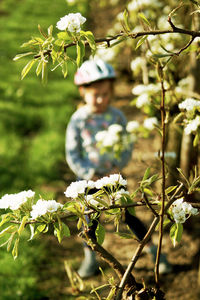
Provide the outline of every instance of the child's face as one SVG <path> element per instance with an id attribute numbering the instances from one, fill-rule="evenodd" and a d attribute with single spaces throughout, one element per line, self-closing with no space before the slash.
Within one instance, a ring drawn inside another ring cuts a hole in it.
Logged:
<path id="1" fill-rule="evenodd" d="M 102 113 L 106 111 L 111 99 L 111 98 L 113 94 L 112 82 L 109 80 L 105 80 L 97 82 L 96 82 L 87 87 L 81 87 L 80 90 L 81 95 L 86 103 L 89 107 L 93 113 Z"/>

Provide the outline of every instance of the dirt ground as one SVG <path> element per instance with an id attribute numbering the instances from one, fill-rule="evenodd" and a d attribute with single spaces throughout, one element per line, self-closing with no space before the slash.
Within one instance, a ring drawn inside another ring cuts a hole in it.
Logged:
<path id="1" fill-rule="evenodd" d="M 172 272 L 165 275 L 161 275 L 160 280 L 161 288 L 165 293 L 166 300 L 196 300 L 200 299 L 200 282 L 198 286 L 199 270 L 199 252 L 200 254 L 199 233 L 200 224 L 199 215 L 186 223 L 181 243 L 174 248 L 169 237 L 169 228 L 165 231 L 162 251 L 167 254 L 169 262 L 172 264 Z M 71 265 L 74 270 L 77 270 L 82 260 L 83 256 L 82 242 L 80 237 L 78 237 L 75 222 L 72 221 L 68 223 L 73 235 L 69 238 L 65 238 L 60 246 L 54 237 L 49 236 L 46 241 L 49 253 L 48 261 L 42 267 L 42 289 L 48 289 L 48 295 L 47 299 L 81 299 L 80 296 L 85 295 L 90 291 L 92 287 L 96 287 L 106 284 L 106 278 L 116 277 L 114 273 L 106 263 L 101 261 L 100 262 L 105 275 L 101 274 L 83 281 L 84 287 L 83 291 L 79 293 L 72 288 L 70 284 L 64 268 L 64 262 L 65 260 Z M 160 146 L 160 138 L 155 134 L 149 138 L 139 140 L 135 145 L 131 162 L 124 170 L 124 175 L 127 179 L 130 192 L 134 191 L 142 177 L 146 168 L 151 167 L 153 172 L 159 171 L 159 163 L 155 155 Z M 106 229 L 106 237 L 103 246 L 115 256 L 125 268 L 128 265 L 137 247 L 137 241 L 128 239 L 122 239 L 114 233 L 114 226 L 111 224 L 104 224 Z M 149 255 L 143 252 L 132 273 L 138 282 L 143 280 L 147 286 L 154 286 L 154 266 Z M 121 101 L 120 98 L 116 101 L 116 106 L 120 107 L 126 114 L 129 119 L 135 119 L 140 120 L 142 117 L 135 109 L 130 107 L 126 101 Z M 136 208 L 136 215 L 149 227 L 152 217 L 147 208 Z M 97 291 L 104 298 L 108 293 L 108 286 Z M 153 236 L 153 240 L 156 244 L 158 240 L 158 234 L 156 231 Z M 121 230 L 126 232 L 126 227 L 122 223 Z M 93 299 L 99 299 L 92 292 Z"/>

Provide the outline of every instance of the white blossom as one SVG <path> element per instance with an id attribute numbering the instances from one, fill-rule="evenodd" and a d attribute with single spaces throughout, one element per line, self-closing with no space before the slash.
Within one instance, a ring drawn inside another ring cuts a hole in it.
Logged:
<path id="1" fill-rule="evenodd" d="M 136 57 L 135 59 L 131 61 L 131 66 L 130 64 L 131 69 L 133 72 L 133 73 L 137 75 L 141 70 L 143 65 L 145 64 L 145 59 L 141 57 Z"/>
<path id="2" fill-rule="evenodd" d="M 113 124 L 109 126 L 108 131 L 110 134 L 115 134 L 119 133 L 123 131 L 123 127 L 119 124 Z"/>
<path id="3" fill-rule="evenodd" d="M 23 191 L 19 193 L 13 194 L 7 194 L 2 197 L 0 201 L 0 209 L 5 209 L 10 208 L 11 210 L 15 210 L 19 209 L 21 205 L 28 201 L 28 199 L 33 198 L 35 194 L 36 193 L 31 190 L 27 190 L 29 191 Z"/>
<path id="4" fill-rule="evenodd" d="M 194 132 L 195 133 L 198 128 L 200 124 L 200 116 L 196 116 L 196 118 L 190 121 L 187 122 L 189 123 L 185 126 L 184 130 L 187 135 L 188 135 Z"/>
<path id="5" fill-rule="evenodd" d="M 155 127 L 155 125 L 158 125 L 158 121 L 156 117 L 150 117 L 152 118 L 148 118 L 144 120 L 143 126 L 149 130 L 153 130 Z"/>
<path id="6" fill-rule="evenodd" d="M 86 18 L 84 17 L 79 13 L 71 13 L 67 15 L 66 15 L 59 20 L 56 27 L 60 30 L 68 30 L 70 32 L 74 33 L 80 32 L 82 23 L 83 24 L 84 22 L 85 24 Z"/>
<path id="7" fill-rule="evenodd" d="M 185 223 L 186 219 L 187 219 L 185 214 L 184 211 L 180 211 L 179 213 L 175 214 L 174 215 L 174 219 L 176 223 Z"/>
<path id="8" fill-rule="evenodd" d="M 90 204 L 94 206 L 98 206 L 99 204 L 99 202 L 95 200 L 94 196 L 92 195 L 87 195 L 86 197 L 86 201 Z"/>
<path id="9" fill-rule="evenodd" d="M 144 93 L 140 95 L 137 99 L 136 103 L 136 107 L 139 108 L 143 107 L 144 105 L 148 105 L 152 102 L 150 102 L 148 94 L 145 93 L 144 95 Z"/>
<path id="10" fill-rule="evenodd" d="M 129 133 L 133 132 L 139 128 L 139 122 L 137 121 L 129 121 L 127 124 L 126 128 L 127 132 L 131 132 Z"/>
<path id="11" fill-rule="evenodd" d="M 105 138 L 107 134 L 107 131 L 105 130 L 101 131 L 99 131 L 95 136 L 96 141 L 98 142 L 102 142 Z"/>
<path id="12" fill-rule="evenodd" d="M 119 200 L 124 196 L 129 196 L 130 194 L 128 191 L 122 188 L 123 189 L 118 190 L 115 194 L 114 196 L 116 201 Z"/>
<path id="13" fill-rule="evenodd" d="M 32 210 L 30 214 L 31 214 L 32 219 L 35 219 L 41 216 L 46 214 L 47 213 L 52 213 L 57 211 L 58 209 L 63 207 L 63 205 L 59 203 L 54 200 L 47 200 L 39 199 L 36 204 L 32 206 Z"/>
<path id="14" fill-rule="evenodd" d="M 85 180 L 81 180 L 79 181 L 73 182 L 69 185 L 64 193 L 66 197 L 76 198 L 80 195 L 78 194 L 84 194 L 86 189 L 88 185 L 87 181 Z"/>
<path id="15" fill-rule="evenodd" d="M 95 184 L 95 186 L 97 189 L 101 189 L 102 188 L 108 184 L 109 178 L 108 176 L 104 176 L 103 178 L 97 180 Z"/>
<path id="16" fill-rule="evenodd" d="M 183 197 L 178 199 L 172 204 L 171 210 L 173 217 L 176 223 L 184 223 L 189 217 L 189 216 L 198 214 L 198 209 L 194 208 L 191 204 L 188 203 L 183 201 L 184 200 Z"/>
<path id="17" fill-rule="evenodd" d="M 109 132 L 108 131 L 106 136 L 102 142 L 102 146 L 105 147 L 110 147 L 114 146 L 118 141 L 119 143 L 120 137 L 116 134 L 112 134 Z"/>
<path id="18" fill-rule="evenodd" d="M 200 101 L 196 100 L 192 98 L 188 98 L 186 99 L 178 105 L 179 109 L 188 111 L 192 111 L 194 109 L 198 107 L 200 107 Z"/>

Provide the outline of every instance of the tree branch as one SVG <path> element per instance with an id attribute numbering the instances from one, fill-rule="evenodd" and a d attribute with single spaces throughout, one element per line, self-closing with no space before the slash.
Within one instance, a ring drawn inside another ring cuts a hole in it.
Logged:
<path id="1" fill-rule="evenodd" d="M 147 244 L 151 237 L 156 227 L 159 222 L 159 217 L 161 216 L 156 216 L 158 217 L 155 217 L 147 233 L 141 243 L 136 250 L 136 251 L 132 259 L 125 272 L 121 282 L 120 281 L 119 290 L 117 294 L 115 300 L 121 300 L 122 295 L 126 282 L 130 275 L 138 259 L 139 258 L 143 248 Z M 171 205 L 175 200 L 176 197 L 179 192 L 183 189 L 184 185 L 181 183 L 180 185 L 172 196 L 170 200 L 170 201 L 167 202 L 164 212 L 168 212 L 167 211 Z"/>

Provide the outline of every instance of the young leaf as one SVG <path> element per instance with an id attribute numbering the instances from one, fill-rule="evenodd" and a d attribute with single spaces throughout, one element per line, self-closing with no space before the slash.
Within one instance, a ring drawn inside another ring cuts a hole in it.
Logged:
<path id="1" fill-rule="evenodd" d="M 82 63 L 83 59 L 85 55 L 85 45 L 83 41 L 79 40 L 77 43 L 76 50 L 77 48 L 77 57 L 76 62 L 78 67 L 80 67 Z"/>
<path id="2" fill-rule="evenodd" d="M 1 215 L 1 219 L 2 219 L 0 223 L 0 227 L 11 219 L 11 217 L 9 213 L 7 214 Z"/>
<path id="3" fill-rule="evenodd" d="M 16 225 L 11 225 L 9 226 L 0 232 L 0 237 L 4 236 L 6 233 L 11 233 L 13 230 L 14 229 L 16 228 Z"/>
<path id="4" fill-rule="evenodd" d="M 68 73 L 68 63 L 65 61 L 63 61 L 62 65 L 61 63 L 62 71 L 64 77 L 65 79 Z"/>
<path id="5" fill-rule="evenodd" d="M 97 238 L 97 242 L 101 245 L 103 243 L 105 236 L 105 230 L 103 226 L 99 223 L 98 222 L 97 230 L 96 228 L 95 234 Z"/>
<path id="6" fill-rule="evenodd" d="M 123 13 L 123 19 L 126 31 L 130 31 L 131 30 L 129 24 L 128 18 L 129 16 L 128 11 L 126 8 Z"/>
<path id="7" fill-rule="evenodd" d="M 19 239 L 18 237 L 15 241 L 15 242 L 12 252 L 13 258 L 16 259 L 18 255 L 19 240 Z"/>
<path id="8" fill-rule="evenodd" d="M 48 73 L 47 66 L 47 62 L 43 61 L 42 64 L 42 83 L 45 85 L 47 83 Z"/>
<path id="9" fill-rule="evenodd" d="M 29 72 L 36 61 L 36 59 L 32 59 L 32 61 L 31 59 L 23 69 L 21 73 L 21 80 L 25 79 L 24 78 L 28 73 Z"/>
<path id="10" fill-rule="evenodd" d="M 197 132 L 193 141 L 193 146 L 196 147 L 197 146 L 200 139 L 200 134 Z"/>
<path id="11" fill-rule="evenodd" d="M 22 231 L 23 231 L 26 224 L 26 222 L 28 218 L 27 216 L 24 216 L 18 230 L 19 237 L 21 235 Z"/>
<path id="12" fill-rule="evenodd" d="M 139 13 L 138 15 L 149 27 L 150 25 L 150 23 L 149 22 L 143 13 Z"/>
<path id="13" fill-rule="evenodd" d="M 48 28 L 48 35 L 51 36 L 52 36 L 53 29 L 53 25 L 50 25 Z"/>
<path id="14" fill-rule="evenodd" d="M 135 50 L 137 50 L 144 42 L 147 38 L 147 36 L 144 36 L 140 39 L 139 39 L 136 45 Z"/>
<path id="15" fill-rule="evenodd" d="M 23 57 L 33 54 L 35 53 L 33 52 L 26 52 L 28 53 L 17 54 L 13 59 L 13 61 L 16 61 Z"/>
<path id="16" fill-rule="evenodd" d="M 7 251 L 9 252 L 13 241 L 14 237 L 16 233 L 16 232 L 17 231 L 13 232 L 7 242 L 8 242 L 7 247 Z"/>
<path id="17" fill-rule="evenodd" d="M 89 44 L 91 49 L 94 51 L 96 50 L 96 45 L 94 36 L 92 32 L 90 31 L 85 31 L 87 32 L 81 31 L 82 35 L 85 37 Z"/>
<path id="18" fill-rule="evenodd" d="M 176 186 L 171 186 L 165 189 L 165 194 L 167 195 L 173 191 L 177 188 L 177 184 Z"/>
<path id="19" fill-rule="evenodd" d="M 148 167 L 145 171 L 142 181 L 144 181 L 149 177 L 150 171 L 150 167 Z"/>
<path id="20" fill-rule="evenodd" d="M 114 233 L 120 237 L 120 238 L 125 239 L 133 239 L 134 237 L 134 235 L 132 234 L 126 233 L 116 232 Z"/>
<path id="21" fill-rule="evenodd" d="M 176 223 L 172 225 L 170 229 L 170 236 L 173 246 L 175 247 L 177 242 L 179 243 L 181 240 L 183 229 L 183 225 L 180 223 Z"/>
<path id="22" fill-rule="evenodd" d="M 36 75 L 39 76 L 39 74 L 40 74 L 42 70 L 42 65 L 43 61 L 41 58 L 41 61 L 40 59 L 36 69 Z"/>

